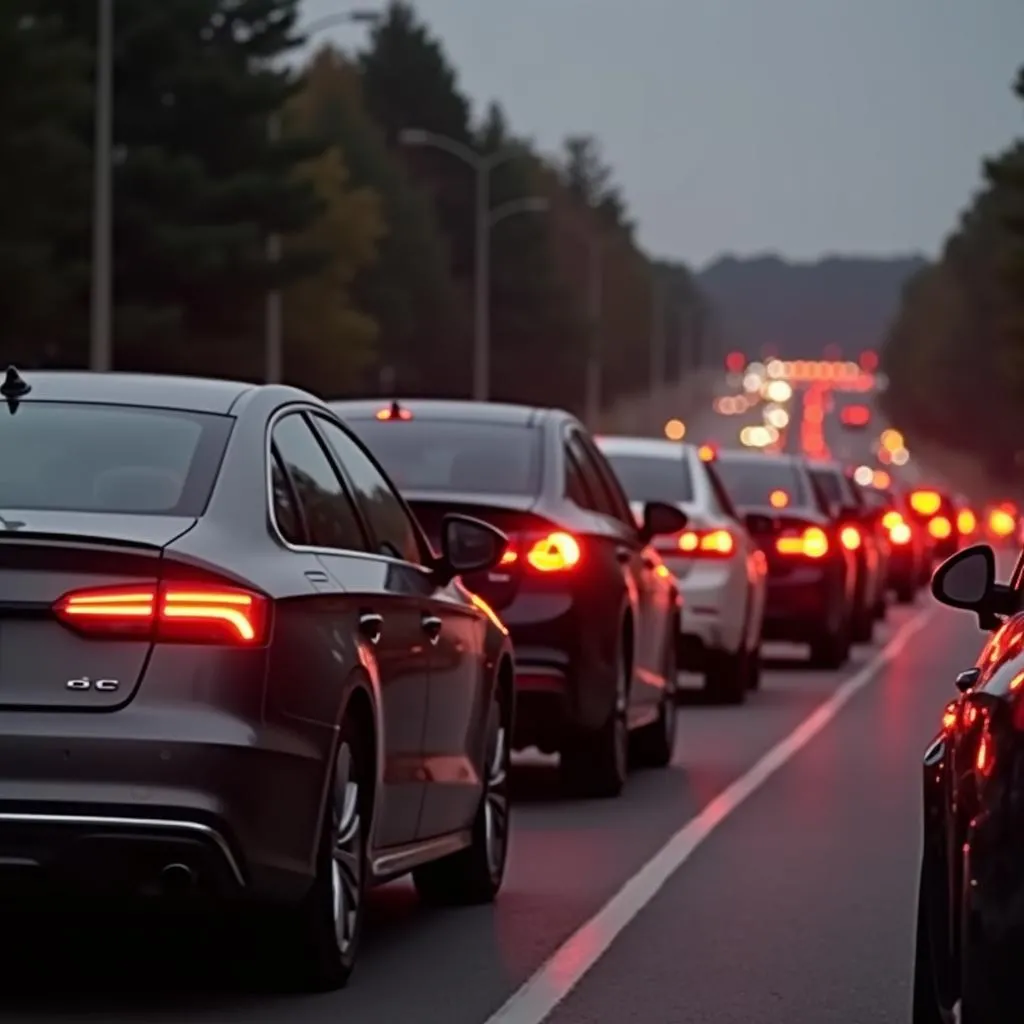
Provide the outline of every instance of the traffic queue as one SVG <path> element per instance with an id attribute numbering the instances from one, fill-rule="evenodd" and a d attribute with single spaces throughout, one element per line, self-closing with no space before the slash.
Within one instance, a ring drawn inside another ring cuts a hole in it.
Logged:
<path id="1" fill-rule="evenodd" d="M 310 991 L 340 988 L 357 962 L 369 889 L 408 875 L 423 901 L 436 905 L 490 904 L 502 889 L 512 830 L 511 751 L 532 748 L 557 757 L 564 793 L 585 798 L 618 798 L 634 765 L 664 770 L 675 761 L 681 670 L 699 675 L 710 700 L 739 705 L 762 683 L 762 641 L 787 640 L 808 645 L 811 665 L 836 670 L 887 614 L 889 594 L 912 601 L 937 560 L 982 528 L 1010 539 L 1018 522 L 1006 506 L 974 520 L 940 490 L 888 495 L 858 486 L 840 465 L 661 440 L 595 437 L 569 412 L 523 406 L 437 400 L 326 402 L 297 388 L 186 378 L 10 370 L 1 384 L 4 518 L 0 519 L 0 616 L 4 629 L 2 744 L 7 750 L 0 796 L 0 861 L 18 867 L 12 895 L 73 891 L 106 905 L 116 896 L 245 910 L 291 984 Z"/>

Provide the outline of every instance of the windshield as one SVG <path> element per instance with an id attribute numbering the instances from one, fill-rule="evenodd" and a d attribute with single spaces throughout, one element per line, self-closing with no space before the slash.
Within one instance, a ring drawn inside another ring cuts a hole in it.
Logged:
<path id="1" fill-rule="evenodd" d="M 730 459 L 726 457 L 720 457 L 715 463 L 717 473 L 734 504 L 740 507 L 773 507 L 772 494 L 778 491 L 784 492 L 788 499 L 786 507 L 806 507 L 809 503 L 806 485 L 803 476 L 792 462 L 768 458 L 752 458 Z"/>
<path id="2" fill-rule="evenodd" d="M 541 444 L 542 434 L 539 428 L 516 424 L 419 419 L 412 421 L 348 420 L 349 425 L 364 441 L 399 488 L 412 491 L 532 496 L 540 491 Z"/>
<path id="3" fill-rule="evenodd" d="M 610 454 L 605 452 L 606 457 L 616 473 L 629 499 L 635 502 L 662 501 L 675 504 L 692 502 L 694 498 L 693 482 L 688 461 L 684 457 L 664 458 L 626 454 Z"/>
<path id="4" fill-rule="evenodd" d="M 200 515 L 206 506 L 233 419 L 221 416 L 138 407 L 85 404 L 24 402 L 13 415 L 0 415 L 0 508 L 184 515 Z"/>

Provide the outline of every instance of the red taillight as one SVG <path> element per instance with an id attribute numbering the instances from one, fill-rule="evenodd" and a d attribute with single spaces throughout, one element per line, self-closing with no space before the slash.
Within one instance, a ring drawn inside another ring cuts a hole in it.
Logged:
<path id="1" fill-rule="evenodd" d="M 952 533 L 952 525 L 948 518 L 944 516 L 936 516 L 929 521 L 928 526 L 928 530 L 931 536 L 938 540 L 943 540 L 949 538 Z"/>
<path id="2" fill-rule="evenodd" d="M 824 557 L 829 551 L 829 542 L 827 534 L 818 527 L 808 527 L 801 534 L 779 537 L 776 543 L 776 549 L 780 554 L 801 556 L 816 559 Z"/>
<path id="3" fill-rule="evenodd" d="M 901 520 L 893 524 L 889 529 L 889 533 L 890 541 L 896 545 L 905 545 L 911 542 L 912 538 L 912 532 L 910 526 L 905 522 Z"/>
<path id="4" fill-rule="evenodd" d="M 911 493 L 909 500 L 911 508 L 921 516 L 931 516 L 938 512 L 942 503 L 942 498 L 937 492 L 929 490 L 918 490 Z"/>
<path id="5" fill-rule="evenodd" d="M 207 584 L 165 583 L 138 586 L 79 590 L 66 594 L 53 605 L 54 612 L 63 623 L 83 634 L 116 638 L 138 638 L 161 642 L 260 645 L 266 637 L 268 603 L 266 597 L 244 590 Z"/>
<path id="6" fill-rule="evenodd" d="M 520 536 L 510 541 L 496 570 L 498 572 L 520 566 L 525 570 L 545 574 L 573 570 L 582 560 L 582 549 L 578 540 L 568 533 L 559 530 L 542 536 Z"/>
<path id="7" fill-rule="evenodd" d="M 677 536 L 673 542 L 662 542 L 657 545 L 659 552 L 667 556 L 683 556 L 698 558 L 729 558 L 735 550 L 735 539 L 728 530 L 719 528 L 708 530 L 687 530 Z"/>
<path id="8" fill-rule="evenodd" d="M 997 536 L 1001 538 L 1008 537 L 1013 534 L 1016 525 L 1014 517 L 1011 513 L 1004 508 L 1000 507 L 991 510 L 988 521 L 990 531 Z"/>
<path id="9" fill-rule="evenodd" d="M 849 525 L 842 528 L 840 532 L 840 541 L 844 548 L 850 551 L 855 551 L 861 547 L 862 539 L 860 531 L 854 526 Z"/>
<path id="10" fill-rule="evenodd" d="M 966 536 L 972 534 L 977 528 L 978 523 L 975 513 L 970 509 L 963 509 L 958 513 L 957 520 L 957 525 L 958 531 L 961 535 Z"/>

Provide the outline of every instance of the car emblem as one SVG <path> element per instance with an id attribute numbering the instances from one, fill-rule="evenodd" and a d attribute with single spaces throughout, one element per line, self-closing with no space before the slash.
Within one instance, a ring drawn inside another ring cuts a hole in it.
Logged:
<path id="1" fill-rule="evenodd" d="M 79 691 L 87 691 L 92 690 L 102 692 L 112 692 L 118 690 L 120 684 L 118 679 L 101 679 L 93 680 L 88 677 L 80 677 L 82 678 L 71 679 L 66 682 L 66 688 L 70 690 Z"/>

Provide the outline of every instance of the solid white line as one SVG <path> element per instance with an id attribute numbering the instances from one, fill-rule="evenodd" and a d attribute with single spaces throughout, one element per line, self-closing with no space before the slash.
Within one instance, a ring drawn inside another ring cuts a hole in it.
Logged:
<path id="1" fill-rule="evenodd" d="M 925 627 L 933 610 L 924 610 L 902 626 L 885 647 L 864 667 L 839 685 L 833 694 L 743 775 L 710 801 L 699 814 L 682 827 L 619 891 L 609 902 L 567 939 L 541 967 L 487 1020 L 485 1024 L 540 1024 L 562 1002 L 613 943 L 616 938 L 714 830 L 726 818 L 829 724 L 850 699 L 867 686 L 887 663 L 900 653 L 912 636 Z"/>

